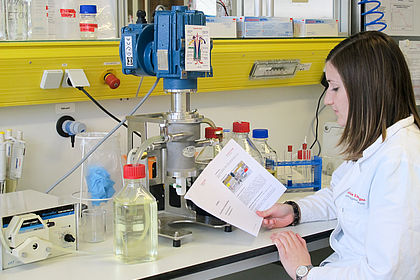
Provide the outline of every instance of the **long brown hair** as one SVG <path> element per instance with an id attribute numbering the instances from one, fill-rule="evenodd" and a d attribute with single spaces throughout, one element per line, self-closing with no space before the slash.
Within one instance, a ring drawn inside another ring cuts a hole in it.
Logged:
<path id="1" fill-rule="evenodd" d="M 416 109 L 416 106 L 410 73 L 404 57 L 397 44 L 386 34 L 376 31 L 368 31 L 355 34 L 338 44 L 328 55 L 326 61 L 332 64 L 337 70 L 342 80 L 348 96 L 349 106 L 347 121 L 339 144 L 344 146 L 343 154 L 347 160 L 356 160 L 362 157 L 363 151 L 372 144 L 382 135 L 382 140 L 386 140 L 386 129 L 400 120 L 412 115 L 416 124 L 420 128 L 420 119 Z"/>

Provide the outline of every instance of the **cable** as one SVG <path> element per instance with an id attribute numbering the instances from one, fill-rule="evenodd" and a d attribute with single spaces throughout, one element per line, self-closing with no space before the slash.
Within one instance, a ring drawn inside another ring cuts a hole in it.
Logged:
<path id="1" fill-rule="evenodd" d="M 84 93 L 88 98 L 104 112 L 113 119 L 119 123 L 121 120 L 116 117 L 110 112 L 105 108 L 95 99 L 82 87 L 77 87 L 77 89 L 78 89 Z M 138 133 L 139 132 L 134 131 L 133 133 L 140 137 L 142 136 Z M 127 128 L 129 127 L 124 123 L 123 122 L 123 126 Z"/>
<path id="2" fill-rule="evenodd" d="M 116 126 L 101 140 L 76 164 L 73 168 L 64 175 L 56 182 L 51 186 L 49 188 L 46 192 L 47 193 L 51 192 L 55 187 L 63 181 L 75 171 L 91 154 L 113 134 L 119 128 L 125 123 L 126 119 L 126 116 L 124 119 L 120 121 L 120 123 Z M 143 104 L 146 100 L 151 94 L 156 87 L 160 79 L 161 78 L 157 78 L 155 82 L 149 91 L 133 109 L 128 115 L 128 116 L 132 116 Z"/>
<path id="3" fill-rule="evenodd" d="M 136 97 L 137 98 L 140 91 L 140 90 L 143 80 L 144 77 L 142 76 L 139 83 L 138 88 L 136 92 L 135 98 Z"/>
<path id="4" fill-rule="evenodd" d="M 225 15 L 228 16 L 229 16 L 226 5 L 220 0 L 216 2 L 218 3 L 217 4 L 221 5 L 223 8 L 225 12 Z"/>
<path id="5" fill-rule="evenodd" d="M 319 117 L 319 111 L 320 103 L 327 89 L 327 87 L 325 87 L 324 90 L 320 96 L 317 103 L 316 114 L 315 113 L 316 123 L 315 138 L 313 142 L 310 147 L 311 150 L 315 144 L 316 143 L 318 143 L 319 150 L 317 156 L 319 156 L 321 152 L 321 146 L 318 140 L 318 130 L 319 120 L 318 115 Z"/>

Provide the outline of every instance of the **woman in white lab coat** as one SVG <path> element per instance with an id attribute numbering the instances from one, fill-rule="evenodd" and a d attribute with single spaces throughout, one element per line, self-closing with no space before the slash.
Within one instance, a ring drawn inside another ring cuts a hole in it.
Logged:
<path id="1" fill-rule="evenodd" d="M 330 105 L 336 114 L 338 124 L 344 126 L 344 131 L 339 143 L 343 149 L 346 160 L 332 175 L 331 186 L 301 200 L 274 205 L 271 209 L 257 213 L 264 218 L 263 225 L 269 228 L 281 227 L 307 222 L 332 219 L 338 219 L 338 225 L 331 234 L 330 243 L 334 253 L 321 263 L 319 267 L 312 267 L 310 257 L 304 240 L 297 234 L 290 231 L 274 233 L 271 237 L 278 249 L 280 259 L 285 269 L 293 279 L 413 279 L 420 280 L 420 120 L 416 108 L 410 74 L 403 55 L 398 46 L 388 35 L 374 31 L 357 33 L 343 41 L 332 50 L 326 59 L 326 77 L 329 84 L 324 101 L 325 105 Z"/>

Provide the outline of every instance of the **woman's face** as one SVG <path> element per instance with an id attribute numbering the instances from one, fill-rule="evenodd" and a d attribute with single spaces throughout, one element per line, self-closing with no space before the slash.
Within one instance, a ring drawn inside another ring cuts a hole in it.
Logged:
<path id="1" fill-rule="evenodd" d="M 337 123 L 341 126 L 345 126 L 347 121 L 349 105 L 347 93 L 340 76 L 338 72 L 334 66 L 330 62 L 326 62 L 326 78 L 328 82 L 329 86 L 326 92 L 324 100 L 324 105 L 330 105 L 334 111 L 337 117 Z"/>

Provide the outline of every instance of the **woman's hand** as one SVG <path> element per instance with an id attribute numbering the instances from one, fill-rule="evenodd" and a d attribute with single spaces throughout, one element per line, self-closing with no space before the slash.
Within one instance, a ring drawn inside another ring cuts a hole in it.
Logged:
<path id="1" fill-rule="evenodd" d="M 311 261 L 309 253 L 306 245 L 306 241 L 300 236 L 290 231 L 285 232 L 281 232 L 272 234 L 271 238 L 273 242 L 276 246 L 278 250 L 280 260 L 282 264 L 286 271 L 292 279 L 296 279 L 296 270 L 299 266 L 304 265 L 311 265 Z"/>
<path id="2" fill-rule="evenodd" d="M 262 225 L 270 229 L 273 228 L 277 228 L 284 227 L 289 225 L 293 222 L 294 218 L 294 214 L 292 205 L 286 204 L 282 204 L 276 203 L 270 208 L 264 211 L 256 211 L 257 215 L 264 218 Z"/>

